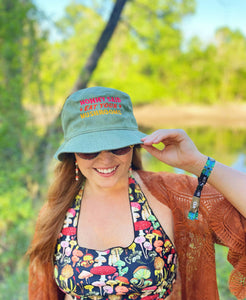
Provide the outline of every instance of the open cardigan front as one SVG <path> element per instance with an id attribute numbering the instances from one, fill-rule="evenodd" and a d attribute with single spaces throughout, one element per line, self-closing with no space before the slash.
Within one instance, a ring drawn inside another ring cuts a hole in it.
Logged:
<path id="1" fill-rule="evenodd" d="M 228 261 L 233 265 L 234 269 L 230 275 L 229 284 L 231 292 L 239 299 L 246 299 L 246 219 L 219 193 L 211 186 L 207 184 L 204 188 L 202 194 L 198 220 L 194 221 L 187 219 L 188 212 L 190 207 L 191 200 L 197 184 L 197 179 L 186 175 L 180 175 L 169 173 L 155 173 L 143 171 L 138 171 L 138 173 L 150 193 L 172 210 L 174 221 L 175 241 L 175 245 L 178 255 L 178 264 L 179 274 L 173 290 L 170 296 L 170 300 L 215 300 L 219 299 L 216 277 L 215 252 L 214 245 L 215 243 L 223 245 L 229 248 L 228 257 Z M 29 274 L 29 300 L 59 300 L 64 299 L 64 295 L 58 288 L 55 282 L 53 272 L 53 262 L 45 264 L 45 273 L 38 270 L 35 260 L 30 261 Z"/>

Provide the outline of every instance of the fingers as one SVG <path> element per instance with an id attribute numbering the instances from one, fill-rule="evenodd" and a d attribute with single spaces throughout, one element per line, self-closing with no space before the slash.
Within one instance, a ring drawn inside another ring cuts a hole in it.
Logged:
<path id="1" fill-rule="evenodd" d="M 163 150 L 160 150 L 151 145 L 149 145 L 141 144 L 141 147 L 151 154 L 153 156 L 160 160 L 162 160 L 163 152 Z"/>
<path id="2" fill-rule="evenodd" d="M 141 139 L 144 143 L 144 145 L 149 145 L 158 144 L 162 141 L 165 145 L 169 143 L 178 143 L 185 138 L 186 134 L 184 130 L 180 129 L 160 129 L 145 137 Z"/>

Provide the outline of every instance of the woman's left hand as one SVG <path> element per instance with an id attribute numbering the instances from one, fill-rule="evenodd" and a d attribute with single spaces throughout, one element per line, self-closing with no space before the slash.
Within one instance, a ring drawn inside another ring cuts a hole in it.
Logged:
<path id="1" fill-rule="evenodd" d="M 199 152 L 195 145 L 189 137 L 183 130 L 177 129 L 162 129 L 156 131 L 142 139 L 143 142 L 142 147 L 161 161 L 171 166 L 179 168 L 194 174 L 194 175 L 199 176 L 207 160 L 207 157 Z M 218 162 L 216 162 L 212 172 L 207 181 L 214 186 L 218 191 L 222 193 L 231 204 L 246 218 L 246 184 L 245 186 L 246 178 L 246 174 L 238 171 L 232 168 Z M 164 149 L 159 150 L 152 146 L 161 142 L 165 145 Z"/>
<path id="2" fill-rule="evenodd" d="M 197 175 L 201 171 L 201 167 L 206 161 L 206 156 L 200 153 L 197 148 L 193 142 L 184 130 L 180 129 L 160 129 L 145 137 L 141 139 L 144 143 L 141 147 L 145 149 L 151 154 L 161 161 L 173 167 L 180 168 L 186 171 L 193 173 Z M 152 145 L 162 143 L 164 144 L 164 148 L 160 150 Z"/>

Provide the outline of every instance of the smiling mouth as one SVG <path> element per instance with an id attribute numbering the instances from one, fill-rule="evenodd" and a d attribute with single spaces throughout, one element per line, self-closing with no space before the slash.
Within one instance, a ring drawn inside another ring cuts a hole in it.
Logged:
<path id="1" fill-rule="evenodd" d="M 103 169 L 99 168 L 95 168 L 96 171 L 102 174 L 109 174 L 113 172 L 117 169 L 117 166 L 113 167 L 115 168 L 105 168 Z"/>

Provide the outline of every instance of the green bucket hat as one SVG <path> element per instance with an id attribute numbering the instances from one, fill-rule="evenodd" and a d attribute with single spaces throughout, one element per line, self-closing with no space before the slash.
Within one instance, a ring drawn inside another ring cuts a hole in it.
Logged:
<path id="1" fill-rule="evenodd" d="M 137 123 L 133 113 L 132 104 L 129 95 L 121 91 L 115 89 L 102 87 L 92 87 L 76 91 L 67 98 L 62 110 L 61 116 L 62 126 L 64 134 L 64 141 L 55 154 L 55 158 L 62 161 L 64 153 L 88 153 L 99 152 L 105 150 L 111 150 L 137 144 L 142 144 L 141 139 L 146 135 L 139 131 Z"/>

